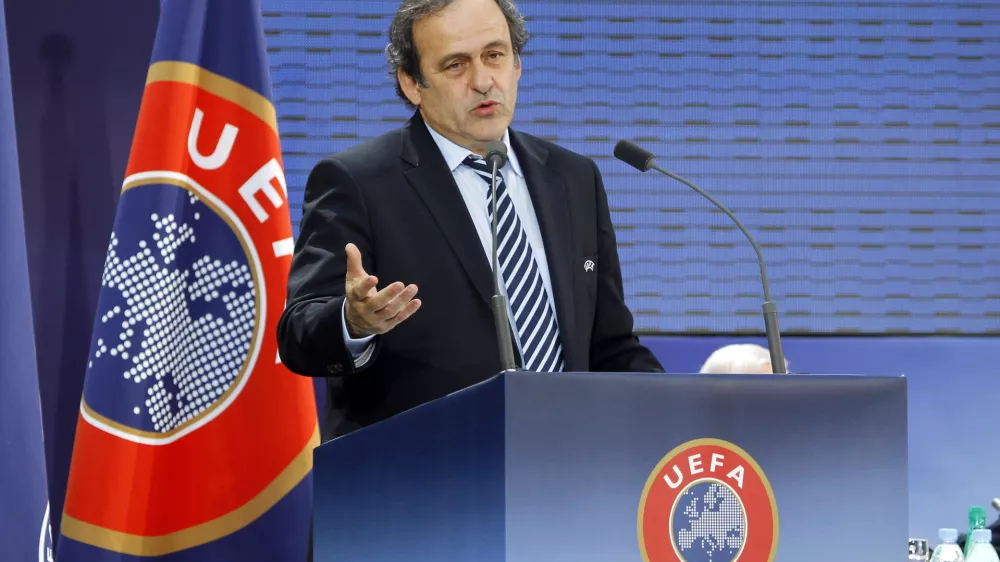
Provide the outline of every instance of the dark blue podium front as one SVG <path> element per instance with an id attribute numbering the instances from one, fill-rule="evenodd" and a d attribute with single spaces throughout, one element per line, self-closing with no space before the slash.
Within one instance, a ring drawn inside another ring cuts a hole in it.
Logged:
<path id="1" fill-rule="evenodd" d="M 659 561 L 669 559 L 640 548 L 640 512 L 646 504 L 646 485 L 667 486 L 651 476 L 667 453 L 691 441 L 706 440 L 732 444 L 750 456 L 769 483 L 776 509 L 776 561 L 839 562 L 845 560 L 901 560 L 907 541 L 907 468 L 906 383 L 904 378 L 804 375 L 683 375 L 510 372 L 329 442 L 315 450 L 314 561 L 319 562 L 571 561 L 576 562 Z M 647 531 L 644 542 L 677 554 L 677 560 L 768 562 L 740 549 L 724 551 L 725 542 L 761 541 L 762 516 L 753 505 L 726 515 L 740 520 L 741 530 L 719 531 L 719 512 L 699 512 L 706 500 L 691 496 L 684 511 L 669 510 L 670 524 Z M 710 488 L 689 488 L 720 502 L 715 490 L 726 492 L 726 469 L 707 456 L 696 459 L 679 458 L 677 464 L 698 474 Z"/>

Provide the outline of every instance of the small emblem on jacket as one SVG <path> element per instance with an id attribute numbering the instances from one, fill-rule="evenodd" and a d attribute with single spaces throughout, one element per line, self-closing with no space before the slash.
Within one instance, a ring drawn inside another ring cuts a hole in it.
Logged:
<path id="1" fill-rule="evenodd" d="M 595 269 L 595 262 L 591 260 L 586 260 L 584 264 L 584 268 L 585 272 L 593 272 Z"/>

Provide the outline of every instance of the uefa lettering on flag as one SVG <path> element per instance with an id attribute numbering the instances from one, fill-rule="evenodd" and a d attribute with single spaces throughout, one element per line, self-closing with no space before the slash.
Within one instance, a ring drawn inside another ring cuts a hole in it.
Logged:
<path id="1" fill-rule="evenodd" d="M 292 374 L 279 361 L 275 331 L 282 310 L 293 244 L 276 115 L 272 101 L 259 1 L 184 0 L 164 2 L 129 162 L 106 259 L 84 387 L 57 557 L 58 561 L 119 560 L 170 555 L 170 560 L 305 560 L 310 527 L 312 450 L 320 442 L 312 381 Z"/>

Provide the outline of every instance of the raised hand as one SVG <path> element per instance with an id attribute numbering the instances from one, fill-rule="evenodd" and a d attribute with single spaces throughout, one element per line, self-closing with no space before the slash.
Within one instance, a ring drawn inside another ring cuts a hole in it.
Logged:
<path id="1" fill-rule="evenodd" d="M 376 277 L 368 274 L 364 269 L 360 252 L 354 244 L 348 244 L 345 249 L 347 256 L 347 271 L 345 289 L 345 315 L 349 334 L 355 339 L 378 334 L 384 334 L 414 314 L 421 307 L 421 301 L 414 298 L 418 290 L 416 285 L 407 286 L 400 282 L 396 282 L 379 291 L 376 289 L 378 281 Z"/>

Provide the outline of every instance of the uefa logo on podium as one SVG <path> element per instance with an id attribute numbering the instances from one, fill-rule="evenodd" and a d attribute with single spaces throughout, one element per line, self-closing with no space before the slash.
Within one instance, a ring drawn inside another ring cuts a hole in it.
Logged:
<path id="1" fill-rule="evenodd" d="M 772 562 L 777 549 L 778 535 L 778 513 L 773 491 L 765 475 L 753 458 L 734 444 L 716 439 L 698 439 L 680 445 L 663 457 L 648 478 L 641 497 L 638 515 L 638 539 L 644 562 Z"/>

